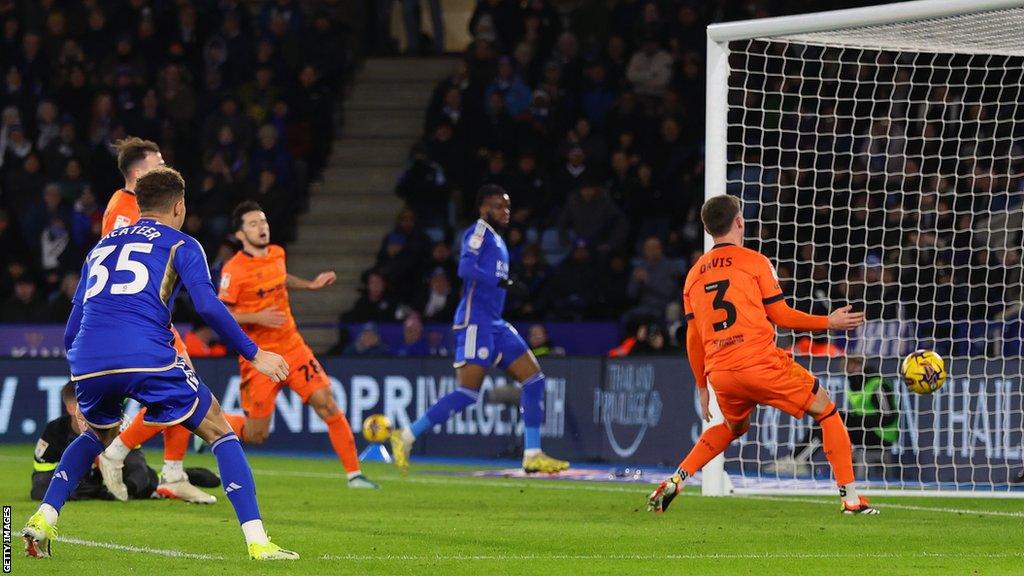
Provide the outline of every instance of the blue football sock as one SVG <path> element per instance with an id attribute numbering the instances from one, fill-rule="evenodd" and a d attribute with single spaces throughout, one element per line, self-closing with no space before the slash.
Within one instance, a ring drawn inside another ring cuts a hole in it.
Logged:
<path id="1" fill-rule="evenodd" d="M 445 395 L 429 408 L 427 412 L 413 423 L 410 428 L 411 433 L 417 437 L 426 432 L 435 425 L 445 422 L 454 414 L 477 402 L 479 392 L 463 387 L 458 387 L 452 392 Z"/>
<path id="2" fill-rule="evenodd" d="M 240 524 L 261 518 L 256 496 L 254 479 L 240 443 L 235 433 L 229 433 L 212 442 L 212 451 L 216 458 L 225 492 L 235 510 Z"/>
<path id="3" fill-rule="evenodd" d="M 545 419 L 544 408 L 545 375 L 539 372 L 522 383 L 521 403 L 524 425 L 524 450 L 541 449 L 541 440 L 540 429 Z"/>
<path id="4" fill-rule="evenodd" d="M 59 512 L 66 501 L 77 487 L 81 479 L 90 469 L 96 457 L 104 450 L 104 446 L 100 440 L 93 431 L 89 430 L 78 436 L 67 448 L 61 458 L 54 472 L 42 502 L 51 506 Z"/>

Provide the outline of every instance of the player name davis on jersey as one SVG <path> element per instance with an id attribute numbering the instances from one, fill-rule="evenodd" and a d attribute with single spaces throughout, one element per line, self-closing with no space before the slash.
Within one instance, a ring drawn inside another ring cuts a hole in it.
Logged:
<path id="1" fill-rule="evenodd" d="M 733 263 L 732 257 L 714 257 L 716 258 L 711 258 L 707 261 L 701 264 L 700 269 L 700 274 L 712 269 L 727 267 L 731 267 Z"/>

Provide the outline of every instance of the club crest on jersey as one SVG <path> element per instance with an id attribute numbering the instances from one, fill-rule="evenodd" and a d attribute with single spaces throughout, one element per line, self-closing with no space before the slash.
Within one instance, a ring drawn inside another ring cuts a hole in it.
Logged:
<path id="1" fill-rule="evenodd" d="M 230 285 L 231 279 L 231 275 L 228 273 L 224 273 L 221 277 L 219 285 L 221 289 L 228 289 Z"/>
<path id="2" fill-rule="evenodd" d="M 487 347 L 480 347 L 477 353 L 478 358 L 482 360 L 486 360 L 489 356 L 489 351 Z"/>

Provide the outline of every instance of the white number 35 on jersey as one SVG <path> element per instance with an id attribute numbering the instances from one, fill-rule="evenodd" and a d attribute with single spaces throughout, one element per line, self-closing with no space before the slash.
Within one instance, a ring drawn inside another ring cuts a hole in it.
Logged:
<path id="1" fill-rule="evenodd" d="M 109 269 L 104 263 L 113 252 L 121 249 L 115 264 L 115 271 L 125 271 L 133 273 L 133 279 L 129 282 L 110 284 L 110 294 L 131 295 L 141 292 L 149 282 L 149 271 L 144 264 L 131 260 L 132 253 L 151 253 L 154 245 L 146 243 L 129 243 L 122 246 L 106 246 L 96 249 L 89 255 L 88 266 L 88 281 L 90 285 L 84 295 L 83 302 L 100 293 L 106 288 L 110 275 Z"/>

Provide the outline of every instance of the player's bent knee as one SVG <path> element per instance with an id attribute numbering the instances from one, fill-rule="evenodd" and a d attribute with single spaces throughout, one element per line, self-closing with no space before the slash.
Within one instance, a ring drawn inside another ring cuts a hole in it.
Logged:
<path id="1" fill-rule="evenodd" d="M 91 430 L 105 447 L 110 445 L 113 440 L 120 434 L 120 428 L 118 427 L 103 429 L 99 429 L 90 427 Z"/>
<path id="2" fill-rule="evenodd" d="M 338 413 L 339 409 L 335 400 L 329 389 L 326 388 L 315 391 L 309 398 L 309 403 L 314 409 L 321 419 L 327 419 L 332 417 Z"/>
<path id="3" fill-rule="evenodd" d="M 749 419 L 739 422 L 727 422 L 727 425 L 734 436 L 739 437 L 746 433 L 749 429 L 751 425 Z"/>
<path id="4" fill-rule="evenodd" d="M 810 406 L 807 408 L 806 412 L 810 415 L 815 418 L 822 416 L 827 408 L 832 405 L 832 401 L 828 393 L 823 387 L 819 387 Z"/>
<path id="5" fill-rule="evenodd" d="M 244 438 L 246 443 L 255 445 L 262 444 L 269 436 L 269 428 L 270 418 L 256 419 L 246 419 L 243 431 Z"/>

